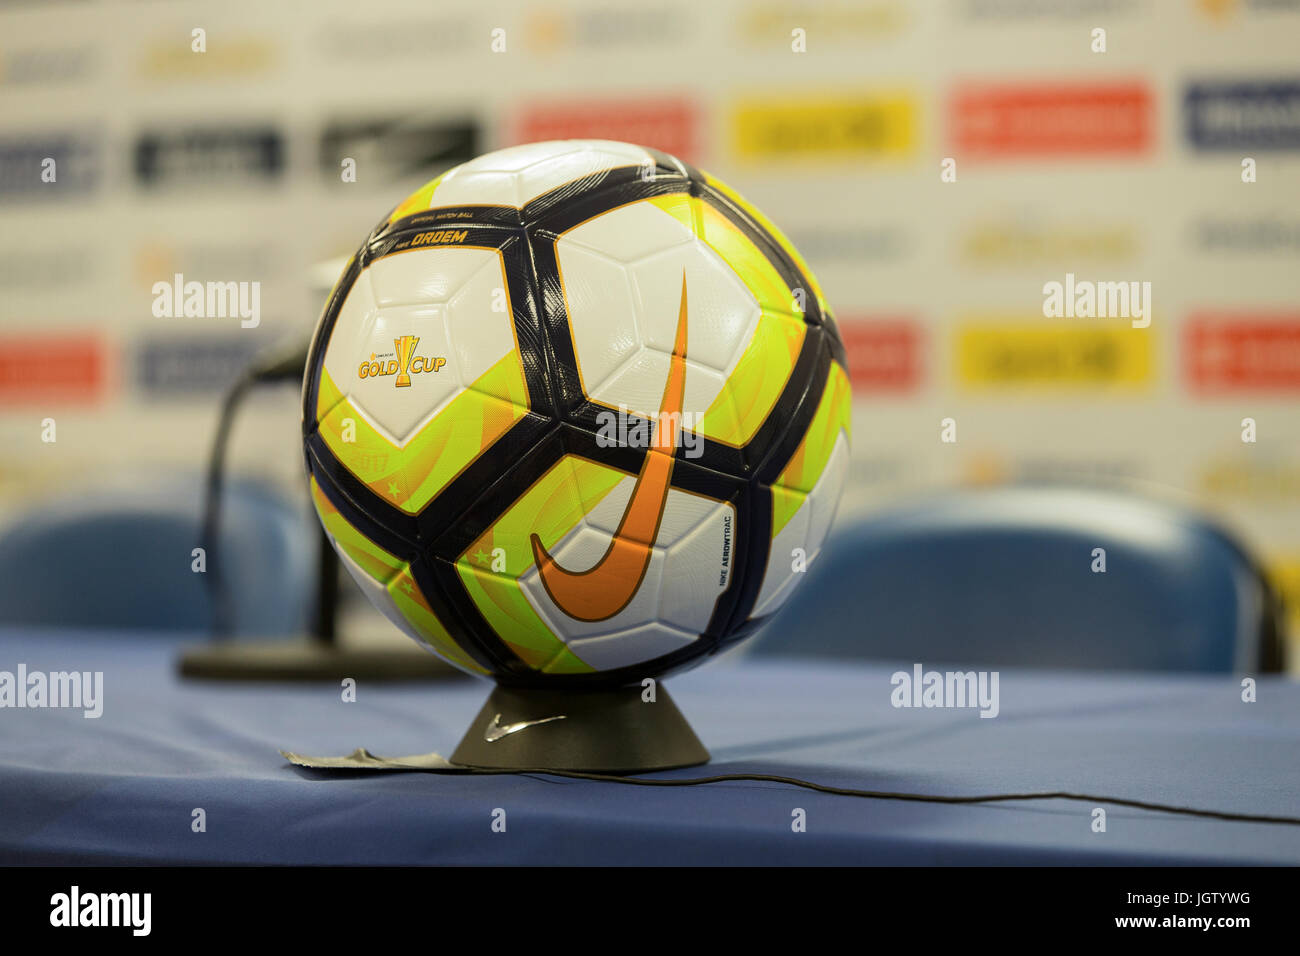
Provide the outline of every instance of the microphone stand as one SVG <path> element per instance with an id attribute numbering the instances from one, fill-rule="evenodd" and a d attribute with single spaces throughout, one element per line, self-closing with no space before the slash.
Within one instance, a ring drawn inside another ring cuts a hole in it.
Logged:
<path id="1" fill-rule="evenodd" d="M 220 531 L 226 452 L 235 414 L 253 388 L 263 384 L 301 383 L 309 346 L 297 344 L 256 357 L 224 395 L 207 471 L 201 539 L 207 561 L 205 580 L 211 597 L 213 636 L 211 643 L 185 651 L 177 663 L 181 676 L 201 679 L 283 681 L 362 679 L 391 681 L 459 676 L 460 672 L 407 639 L 366 647 L 344 645 L 338 641 L 339 559 L 323 529 L 317 526 L 318 549 L 316 594 L 309 634 L 305 637 L 241 641 L 233 638 L 233 616 L 220 541 Z"/>

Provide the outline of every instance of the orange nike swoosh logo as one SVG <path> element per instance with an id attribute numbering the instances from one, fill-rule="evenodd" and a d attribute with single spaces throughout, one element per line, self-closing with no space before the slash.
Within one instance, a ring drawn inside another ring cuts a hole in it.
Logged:
<path id="1" fill-rule="evenodd" d="M 544 589 L 558 608 L 579 621 L 598 621 L 608 619 L 623 610 L 636 594 L 647 571 L 669 491 L 679 436 L 686 370 L 687 320 L 687 284 L 683 271 L 682 292 L 674 347 L 651 450 L 647 453 L 628 504 L 607 551 L 595 565 L 583 572 L 570 572 L 555 561 L 535 533 L 530 539 Z"/>

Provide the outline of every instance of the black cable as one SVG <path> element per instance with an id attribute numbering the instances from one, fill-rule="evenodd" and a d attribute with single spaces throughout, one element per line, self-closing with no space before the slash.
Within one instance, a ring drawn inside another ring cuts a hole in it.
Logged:
<path id="1" fill-rule="evenodd" d="M 250 390 L 256 384 L 270 382 L 301 381 L 307 357 L 307 347 L 299 342 L 290 346 L 274 349 L 258 355 L 240 375 L 223 397 L 217 428 L 211 448 L 206 478 L 204 508 L 200 545 L 204 551 L 206 566 L 205 579 L 210 597 L 213 635 L 219 639 L 229 637 L 233 629 L 233 618 L 230 599 L 222 571 L 217 539 L 220 526 L 222 493 L 227 445 L 235 414 Z"/>
<path id="2" fill-rule="evenodd" d="M 745 781 L 779 783 L 828 794 L 862 798 L 952 804 L 972 804 L 1028 800 L 1064 799 L 1100 804 L 1105 803 L 1144 810 L 1241 822 L 1300 825 L 1300 817 L 1238 813 L 1210 810 L 1109 796 L 1057 791 L 956 796 L 869 790 L 833 786 L 781 775 L 754 773 L 735 773 L 693 778 L 675 778 L 659 779 L 541 768 L 527 769 L 463 768 L 466 773 L 484 775 L 519 774 L 543 774 L 567 778 L 646 786 L 693 786 L 734 781 Z"/>
<path id="3" fill-rule="evenodd" d="M 213 635 L 219 638 L 229 637 L 232 629 L 232 618 L 229 597 L 221 569 L 216 539 L 219 529 L 226 450 L 235 412 L 257 379 L 251 368 L 245 370 L 223 398 L 218 424 L 211 449 L 205 487 L 204 516 L 200 541 L 206 560 L 205 578 L 210 596 Z"/>

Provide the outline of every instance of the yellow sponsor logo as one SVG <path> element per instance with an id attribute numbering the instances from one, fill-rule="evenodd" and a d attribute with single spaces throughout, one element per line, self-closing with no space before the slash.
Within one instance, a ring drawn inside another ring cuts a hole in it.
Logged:
<path id="1" fill-rule="evenodd" d="M 880 93 L 872 95 L 838 96 L 818 99 L 773 101 L 769 98 L 749 98 L 736 103 L 732 117 L 732 147 L 737 156 L 748 159 L 896 158 L 910 156 L 916 145 L 917 107 L 915 97 L 907 93 Z"/>
<path id="2" fill-rule="evenodd" d="M 906 5 L 896 0 L 854 0 L 854 2 L 835 2 L 799 7 L 793 12 L 789 3 L 753 3 L 745 7 L 739 22 L 739 33 L 747 39 L 768 44 L 780 41 L 790 42 L 792 29 L 799 27 L 820 47 L 823 43 L 841 46 L 867 38 L 882 38 L 897 35 L 909 23 L 910 15 Z"/>
<path id="3" fill-rule="evenodd" d="M 409 387 L 412 383 L 411 375 L 440 371 L 446 364 L 446 358 L 415 355 L 415 351 L 419 341 L 419 336 L 405 335 L 394 340 L 396 352 L 394 358 L 388 358 L 372 353 L 368 360 L 363 360 L 358 367 L 358 376 L 363 379 L 396 375 L 394 387 Z"/>
<path id="4" fill-rule="evenodd" d="M 1268 503 L 1300 500 L 1300 462 L 1289 460 L 1256 461 L 1248 462 L 1229 457 L 1210 460 L 1201 471 L 1198 485 L 1205 494 L 1215 497 L 1230 498 L 1247 502 Z"/>
<path id="5" fill-rule="evenodd" d="M 197 79 L 256 74 L 267 71 L 276 62 L 276 49 L 272 41 L 259 37 L 229 37 L 213 43 L 203 52 L 194 52 L 187 36 L 181 41 L 169 37 L 151 44 L 144 50 L 138 64 L 138 75 L 152 79 L 193 78 Z"/>
<path id="6" fill-rule="evenodd" d="M 1197 0 L 1197 6 L 1206 17 L 1216 20 L 1222 21 L 1235 14 L 1239 4 L 1239 0 Z"/>
<path id="7" fill-rule="evenodd" d="M 986 265 L 1079 262 L 1111 263 L 1131 260 L 1139 250 L 1135 230 L 1127 226 L 1101 226 L 1093 228 L 1058 228 L 1010 222 L 987 222 L 975 225 L 963 236 L 961 247 L 963 258 L 973 264 Z"/>
<path id="8" fill-rule="evenodd" d="M 1134 330 L 1126 326 L 1045 323 L 1041 320 L 1017 322 L 970 322 L 958 327 L 954 343 L 955 375 L 959 383 L 970 388 L 1141 387 L 1151 383 L 1154 363 L 1153 339 L 1150 330 Z"/>
<path id="9" fill-rule="evenodd" d="M 468 235 L 467 230 L 438 230 L 416 234 L 411 240 L 410 247 L 429 245 L 452 244 L 463 243 Z"/>
<path id="10" fill-rule="evenodd" d="M 1289 617 L 1296 625 L 1300 625 L 1300 554 L 1276 556 L 1265 563 L 1265 573 L 1275 591 L 1281 598 Z M 1295 631 L 1293 636 L 1300 641 L 1300 631 Z"/>

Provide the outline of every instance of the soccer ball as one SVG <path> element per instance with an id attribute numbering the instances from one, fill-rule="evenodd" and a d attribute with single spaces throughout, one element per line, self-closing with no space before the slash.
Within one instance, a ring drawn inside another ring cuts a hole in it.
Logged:
<path id="1" fill-rule="evenodd" d="M 679 670 L 736 643 L 781 606 L 819 551 L 835 514 L 848 468 L 850 394 L 841 339 L 819 287 L 798 253 L 765 217 L 718 180 L 664 153 L 614 141 L 559 141 L 505 148 L 456 167 L 407 197 L 373 230 L 342 272 L 315 331 L 304 382 L 304 442 L 313 501 L 342 562 L 372 602 L 409 636 L 463 670 L 522 686 L 613 687 Z"/>

